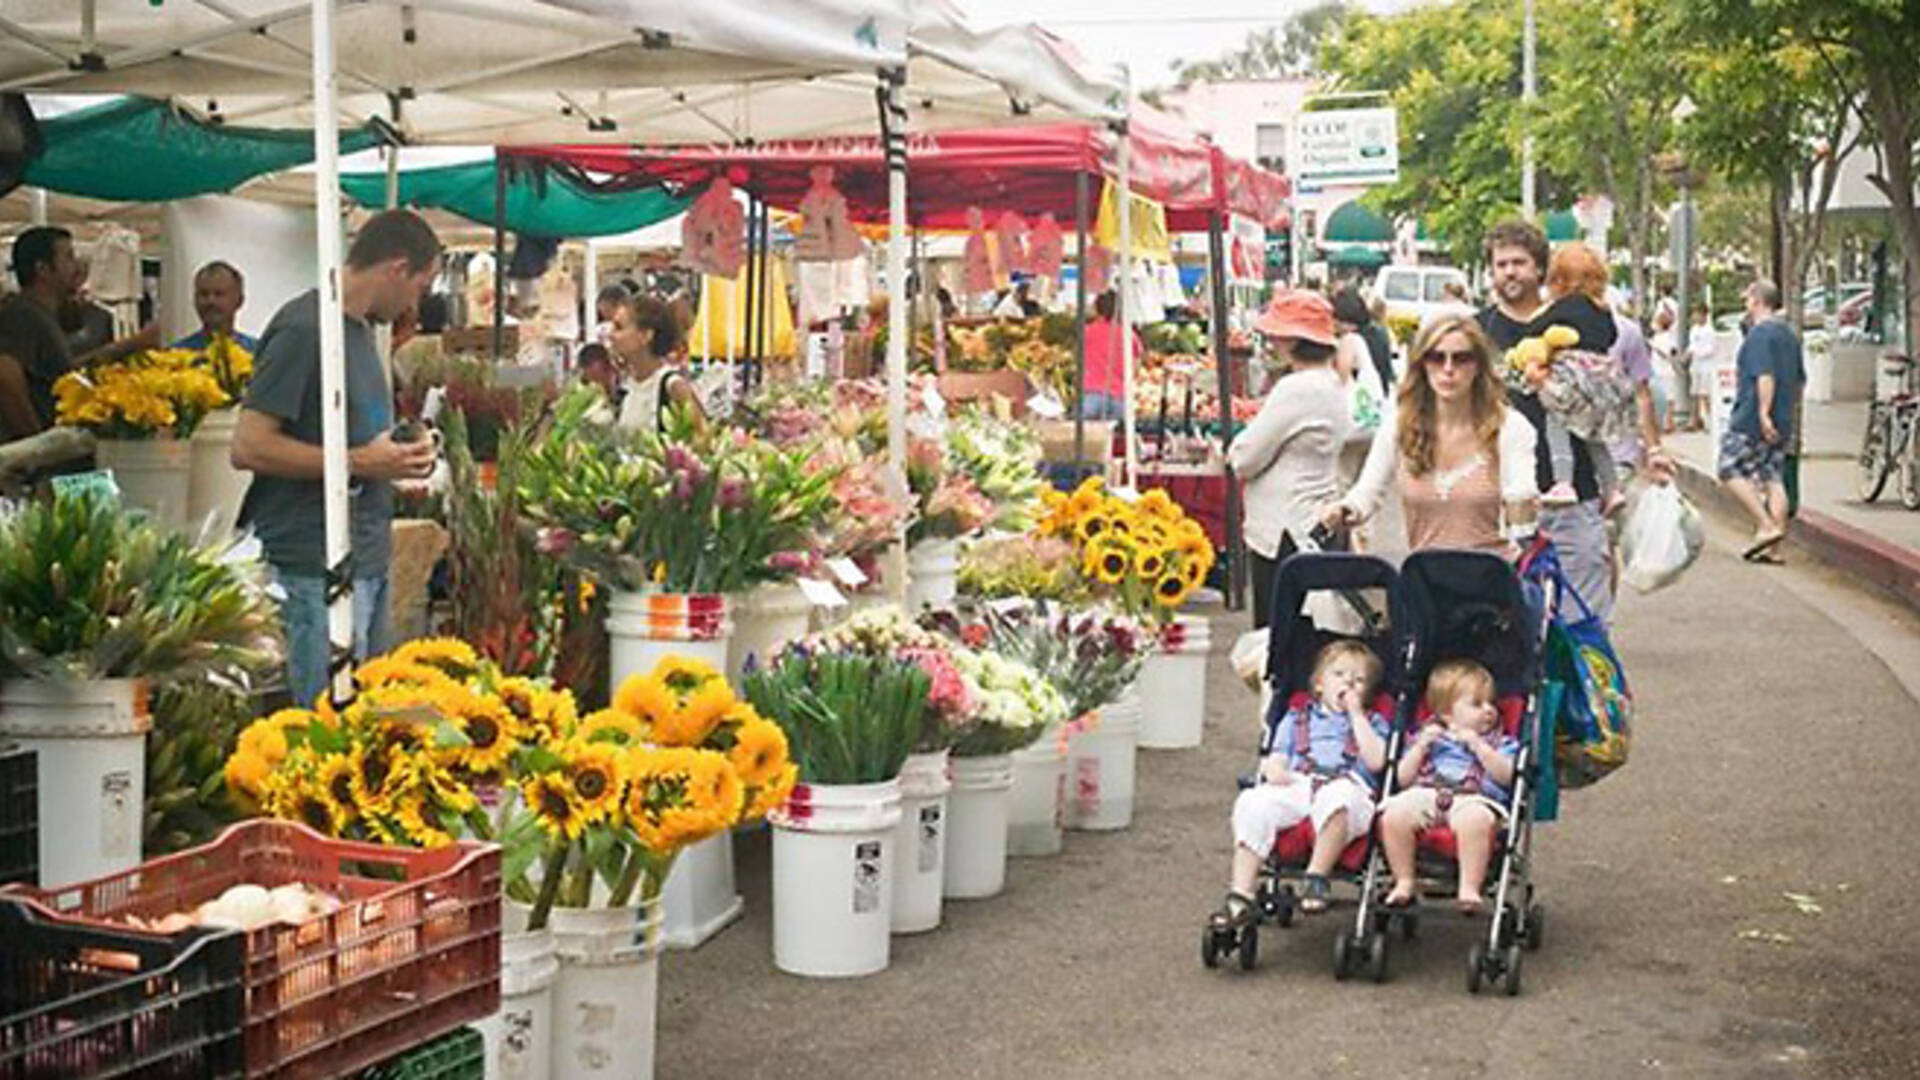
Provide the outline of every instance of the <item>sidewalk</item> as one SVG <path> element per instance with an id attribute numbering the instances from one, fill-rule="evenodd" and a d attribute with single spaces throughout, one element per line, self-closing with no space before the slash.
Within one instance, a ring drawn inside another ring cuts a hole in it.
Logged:
<path id="1" fill-rule="evenodd" d="M 1856 464 L 1868 408 L 1864 402 L 1829 403 L 1809 402 L 1804 407 L 1805 430 L 1800 468 L 1801 508 L 1789 536 L 1795 547 L 1847 574 L 1885 590 L 1916 609 L 1920 609 L 1920 512 L 1906 511 L 1899 502 L 1897 474 L 1876 503 L 1863 503 L 1857 495 Z M 1683 463 L 1681 483 L 1691 498 L 1708 510 L 1746 523 L 1745 514 L 1715 479 L 1716 449 L 1706 433 L 1669 435 L 1667 445 Z"/>

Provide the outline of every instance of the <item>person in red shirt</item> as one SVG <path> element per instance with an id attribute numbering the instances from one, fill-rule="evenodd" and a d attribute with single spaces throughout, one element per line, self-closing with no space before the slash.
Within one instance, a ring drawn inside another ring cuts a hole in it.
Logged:
<path id="1" fill-rule="evenodd" d="M 1081 412 L 1084 418 L 1117 420 L 1123 418 L 1125 406 L 1125 388 L 1122 364 L 1121 326 L 1115 319 L 1116 297 L 1109 289 L 1095 298 L 1095 318 L 1087 323 L 1084 330 L 1084 383 Z M 1129 330 L 1133 335 L 1133 355 L 1137 358 L 1144 355 L 1144 344 L 1137 332 Z"/>

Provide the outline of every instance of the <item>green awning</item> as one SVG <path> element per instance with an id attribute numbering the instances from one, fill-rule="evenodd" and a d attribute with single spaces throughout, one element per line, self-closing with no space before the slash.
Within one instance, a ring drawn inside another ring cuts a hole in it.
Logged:
<path id="1" fill-rule="evenodd" d="M 1391 222 L 1381 215 L 1354 200 L 1341 205 L 1328 217 L 1323 230 L 1322 242 L 1327 245 L 1382 243 L 1392 243 L 1396 235 Z"/>
<path id="2" fill-rule="evenodd" d="M 692 197 L 654 188 L 625 191 L 598 191 L 566 170 L 542 167 L 511 168 L 506 189 L 506 230 L 522 236 L 562 239 L 613 235 L 629 232 L 678 215 L 690 205 Z M 490 228 L 495 220 L 495 161 L 490 160 L 401 172 L 399 179 L 399 203 L 405 206 L 443 209 Z M 368 207 L 385 206 L 387 178 L 382 173 L 343 174 L 340 184 L 348 196 Z"/>
<path id="3" fill-rule="evenodd" d="M 1357 244 L 1353 244 L 1326 251 L 1325 260 L 1330 266 L 1352 267 L 1371 269 L 1385 265 L 1390 260 L 1387 252 Z"/>
<path id="4" fill-rule="evenodd" d="M 1542 220 L 1542 227 L 1547 239 L 1551 243 L 1560 243 L 1578 240 L 1583 238 L 1584 232 L 1575 215 L 1569 210 L 1556 210 L 1546 213 Z"/>
<path id="5" fill-rule="evenodd" d="M 227 192 L 256 177 L 310 163 L 314 155 L 313 134 L 305 130 L 251 128 L 204 122 L 163 102 L 129 97 L 60 115 L 38 122 L 46 149 L 27 167 L 25 183 L 57 193 L 113 201 L 156 202 Z M 375 133 L 362 129 L 341 133 L 342 154 L 376 145 Z"/>

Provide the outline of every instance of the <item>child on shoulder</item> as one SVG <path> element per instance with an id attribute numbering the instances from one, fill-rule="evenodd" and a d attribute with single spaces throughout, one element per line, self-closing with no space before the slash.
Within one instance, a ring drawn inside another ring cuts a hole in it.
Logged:
<path id="1" fill-rule="evenodd" d="M 1622 433 L 1633 397 L 1633 383 L 1612 352 L 1620 333 L 1606 302 L 1607 268 L 1597 253 L 1578 243 L 1561 246 L 1550 259 L 1546 282 L 1552 301 L 1536 322 L 1549 355 L 1547 366 L 1535 368 L 1528 388 L 1539 396 L 1546 413 L 1546 438 L 1553 475 L 1541 498 L 1542 506 L 1567 506 L 1578 500 L 1574 488 L 1574 440 L 1585 443 L 1603 502 L 1617 493 L 1618 479 L 1611 453 L 1611 442 Z"/>
<path id="2" fill-rule="evenodd" d="M 1384 905 L 1403 908 L 1414 899 L 1417 834 L 1444 823 L 1453 831 L 1457 849 L 1458 879 L 1457 904 L 1464 913 L 1475 914 L 1484 908 L 1482 889 L 1497 827 L 1506 817 L 1519 745 L 1517 739 L 1499 732 L 1494 679 L 1485 667 L 1471 661 L 1457 660 L 1438 664 L 1429 679 L 1426 698 L 1433 715 L 1400 758 L 1395 781 L 1404 787 L 1386 800 L 1381 811 L 1381 842 L 1394 881 Z"/>
<path id="3" fill-rule="evenodd" d="M 1230 886 L 1224 908 L 1213 917 L 1221 926 L 1239 927 L 1251 919 L 1258 874 L 1281 832 L 1311 817 L 1316 837 L 1305 877 L 1300 909 L 1304 914 L 1325 911 L 1329 900 L 1328 874 L 1351 838 L 1364 835 L 1371 826 L 1379 778 L 1385 764 L 1388 719 L 1368 708 L 1381 683 L 1383 662 L 1359 641 L 1343 640 L 1326 645 L 1315 658 L 1311 700 L 1267 722 L 1257 783 L 1239 794 L 1232 813 L 1233 855 Z"/>

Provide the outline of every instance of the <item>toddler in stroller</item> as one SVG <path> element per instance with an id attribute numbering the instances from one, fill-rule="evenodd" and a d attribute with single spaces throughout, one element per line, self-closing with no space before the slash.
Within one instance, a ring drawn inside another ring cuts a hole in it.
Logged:
<path id="1" fill-rule="evenodd" d="M 1273 693 L 1267 712 L 1257 772 L 1243 777 L 1232 815 L 1233 854 L 1229 890 L 1224 905 L 1210 917 L 1202 937 L 1202 961 L 1211 968 L 1223 953 L 1238 951 L 1241 967 L 1250 969 L 1256 960 L 1258 923 L 1268 918 L 1288 926 L 1296 908 L 1307 915 L 1328 909 L 1336 874 L 1355 882 L 1366 863 L 1381 774 L 1386 764 L 1392 702 L 1382 652 L 1392 639 L 1362 590 L 1385 591 L 1394 578 L 1392 567 L 1378 559 L 1359 555 L 1303 553 L 1288 558 L 1277 572 L 1273 589 L 1275 616 L 1268 643 L 1267 677 Z M 1356 608 L 1355 617 L 1336 629 L 1317 624 L 1307 601 L 1341 593 Z"/>

